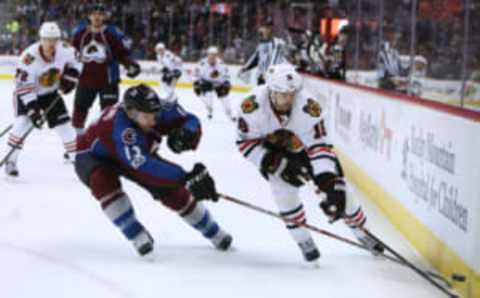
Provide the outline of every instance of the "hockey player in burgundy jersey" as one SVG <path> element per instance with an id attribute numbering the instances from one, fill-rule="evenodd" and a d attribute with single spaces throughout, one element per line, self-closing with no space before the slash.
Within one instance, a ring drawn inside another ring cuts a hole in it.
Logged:
<path id="1" fill-rule="evenodd" d="M 128 77 L 136 77 L 140 72 L 140 68 L 139 64 L 130 58 L 130 52 L 124 43 L 124 35 L 115 26 L 105 24 L 105 7 L 100 2 L 92 5 L 89 11 L 89 22 L 82 22 L 76 29 L 73 38 L 73 45 L 80 54 L 80 59 L 84 64 L 83 72 L 80 77 L 74 100 L 73 125 L 80 134 L 83 130 L 89 110 L 98 94 L 100 97 L 101 110 L 118 102 L 120 76 L 119 63 L 126 68 Z"/>
<path id="2" fill-rule="evenodd" d="M 156 151 L 162 138 L 166 137 L 168 146 L 173 152 L 178 153 L 188 150 L 195 150 L 199 142 L 201 134 L 201 127 L 197 117 L 184 111 L 178 104 L 164 101 L 150 88 L 144 85 L 139 85 L 127 89 L 124 96 L 123 103 L 107 108 L 98 120 L 88 128 L 84 134 L 78 137 L 78 153 L 76 157 L 75 170 L 81 181 L 90 188 L 93 195 L 99 202 L 105 214 L 121 231 L 127 239 L 131 241 L 141 256 L 150 255 L 153 250 L 153 238 L 137 218 L 128 196 L 122 189 L 120 177 L 131 180 L 149 192 L 153 198 L 177 213 L 189 224 L 203 234 L 219 250 L 228 250 L 233 238 L 220 227 L 200 200 L 218 200 L 214 182 L 204 165 L 200 163 L 195 164 L 192 171 L 186 171 L 180 166 L 157 156 Z"/>

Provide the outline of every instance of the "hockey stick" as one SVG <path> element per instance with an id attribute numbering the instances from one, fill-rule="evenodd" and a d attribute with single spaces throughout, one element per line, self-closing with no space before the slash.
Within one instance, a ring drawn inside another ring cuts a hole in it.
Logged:
<path id="1" fill-rule="evenodd" d="M 58 97 L 50 103 L 50 104 L 44 112 L 42 124 L 46 122 L 46 116 L 52 109 L 58 101 L 62 99 L 60 96 L 56 96 Z M 14 152 L 17 148 L 12 147 L 6 155 L 0 162 L 0 167 L 2 167 Z M 23 142 L 33 130 L 36 127 L 32 124 L 28 130 L 22 136 L 19 143 L 23 143 Z"/>
<path id="2" fill-rule="evenodd" d="M 451 292 L 447 289 L 445 289 L 442 285 L 438 284 L 435 280 L 424 271 L 420 269 L 416 266 L 410 262 L 381 240 L 376 236 L 366 229 L 362 227 L 358 227 L 363 231 L 370 237 L 379 243 L 388 251 L 392 254 L 406 266 L 414 271 L 425 279 L 431 284 L 449 297 L 454 298 L 458 298 L 459 296 Z"/>
<path id="3" fill-rule="evenodd" d="M 0 138 L 4 136 L 4 135 L 10 131 L 13 126 L 13 124 L 11 124 L 5 128 L 1 133 L 0 131 Z"/>
<path id="4" fill-rule="evenodd" d="M 265 214 L 278 219 L 296 224 L 312 231 L 348 244 L 370 252 L 370 250 L 365 246 L 349 239 L 330 232 L 312 225 L 305 223 L 300 223 L 294 220 L 285 218 L 274 212 L 230 196 L 219 193 L 218 196 L 225 200 L 255 211 Z M 389 251 L 396 257 L 392 257 L 388 255 L 382 254 L 380 256 L 401 265 L 409 267 L 413 269 L 412 265 L 415 269 L 414 270 L 427 280 L 452 298 L 457 298 L 458 296 L 449 292 L 449 291 L 433 280 L 432 277 L 439 279 L 445 283 L 447 287 L 451 287 L 451 284 L 442 276 L 430 271 L 424 271 L 415 266 L 399 255 L 395 253 L 381 241 L 377 238 L 372 237 L 385 247 Z M 367 230 L 363 230 L 370 236 L 371 234 Z"/>

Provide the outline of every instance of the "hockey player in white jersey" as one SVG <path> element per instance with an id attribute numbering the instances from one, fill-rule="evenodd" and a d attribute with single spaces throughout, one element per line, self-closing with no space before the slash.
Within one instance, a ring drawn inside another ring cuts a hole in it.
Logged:
<path id="1" fill-rule="evenodd" d="M 165 45 L 159 41 L 155 47 L 155 51 L 157 55 L 157 60 L 160 65 L 162 74 L 161 78 L 161 82 L 160 89 L 165 89 L 165 93 L 170 93 L 174 91 L 176 84 L 182 73 L 183 63 L 182 59 L 174 54 L 170 51 L 166 49 Z"/>
<path id="2" fill-rule="evenodd" d="M 58 134 L 64 145 L 66 152 L 64 156 L 66 160 L 73 160 L 76 148 L 76 134 L 71 124 L 70 117 L 64 102 L 60 95 L 59 90 L 65 95 L 74 89 L 82 68 L 82 64 L 77 59 L 74 48 L 67 44 L 60 41 L 61 31 L 57 24 L 53 22 L 44 22 L 39 31 L 40 41 L 29 46 L 21 55 L 17 64 L 16 77 L 16 85 L 14 95 L 15 120 L 8 140 L 9 150 L 15 149 L 6 162 L 5 167 L 7 176 L 18 176 L 17 161 L 24 142 L 22 138 L 32 125 L 37 128 L 41 128 L 44 121 Z"/>
<path id="3" fill-rule="evenodd" d="M 219 52 L 217 47 L 212 46 L 207 49 L 207 57 L 202 59 L 194 69 L 194 83 L 193 85 L 195 94 L 200 97 L 205 104 L 208 114 L 210 120 L 213 116 L 213 101 L 216 96 L 222 103 L 227 117 L 233 121 L 237 120 L 232 113 L 228 97 L 231 87 L 229 71 L 227 67 L 223 62 L 223 60 L 218 57 Z"/>
<path id="4" fill-rule="evenodd" d="M 320 254 L 308 230 L 300 225 L 306 222 L 305 212 L 298 194 L 299 188 L 310 180 L 314 183 L 316 190 L 324 196 L 319 206 L 332 222 L 341 219 L 352 229 L 355 236 L 375 254 L 381 253 L 384 249 L 360 229 L 366 222 L 366 217 L 361 207 L 352 197 L 347 195 L 346 186 L 341 165 L 326 134 L 321 106 L 306 90 L 302 89 L 302 78 L 290 64 L 271 65 L 266 74 L 266 85 L 257 87 L 242 102 L 238 122 L 238 137 L 237 146 L 244 157 L 258 167 L 264 177 L 270 184 L 276 203 L 290 233 L 299 246 L 306 261 L 311 262 L 317 260 Z"/>

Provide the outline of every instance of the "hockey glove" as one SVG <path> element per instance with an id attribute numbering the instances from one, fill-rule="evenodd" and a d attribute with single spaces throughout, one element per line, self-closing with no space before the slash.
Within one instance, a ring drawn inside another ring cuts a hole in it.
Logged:
<path id="1" fill-rule="evenodd" d="M 312 170 L 309 159 L 305 151 L 300 152 L 287 158 L 287 162 L 285 168 L 281 172 L 280 177 L 286 182 L 291 185 L 295 187 L 299 187 L 303 185 L 306 181 L 310 180 Z"/>
<path id="2" fill-rule="evenodd" d="M 199 133 L 196 133 L 188 129 L 184 128 L 176 128 L 171 131 L 168 136 L 167 144 L 172 151 L 176 153 L 180 153 L 187 150 L 193 150 L 197 147 L 199 139 Z"/>
<path id="3" fill-rule="evenodd" d="M 36 100 L 32 101 L 26 105 L 27 112 L 27 116 L 29 117 L 31 121 L 33 126 L 38 129 L 42 129 L 41 128 L 44 122 L 43 115 L 43 110 L 39 107 L 38 103 Z"/>
<path id="4" fill-rule="evenodd" d="M 127 68 L 127 72 L 126 75 L 130 78 L 134 78 L 140 74 L 141 69 L 140 65 L 136 62 L 132 62 L 125 68 Z"/>
<path id="5" fill-rule="evenodd" d="M 62 94 L 67 94 L 71 92 L 75 87 L 78 82 L 80 74 L 78 70 L 74 68 L 68 67 L 66 67 L 60 81 L 60 90 L 64 93 Z"/>
<path id="6" fill-rule="evenodd" d="M 173 79 L 178 80 L 181 76 L 182 73 L 181 72 L 179 69 L 174 69 L 173 72 L 172 77 L 173 75 Z"/>
<path id="7" fill-rule="evenodd" d="M 200 81 L 195 81 L 193 85 L 194 91 L 194 92 L 197 96 L 201 96 L 202 92 L 202 90 L 201 86 Z"/>
<path id="8" fill-rule="evenodd" d="M 326 194 L 326 198 L 319 204 L 320 207 L 323 211 L 330 219 L 330 224 L 345 216 L 346 200 L 346 190 L 345 183 L 342 179 L 338 179 L 335 174 L 329 173 L 325 173 L 319 175 L 315 177 L 315 182 L 318 187 L 318 192 L 323 192 Z"/>
<path id="9" fill-rule="evenodd" d="M 207 200 L 211 200 L 215 202 L 219 199 L 218 195 L 216 191 L 215 184 L 213 179 L 208 172 L 205 166 L 201 163 L 196 163 L 193 168 L 191 172 L 187 173 L 185 177 L 185 186 L 192 194 L 196 201 Z"/>

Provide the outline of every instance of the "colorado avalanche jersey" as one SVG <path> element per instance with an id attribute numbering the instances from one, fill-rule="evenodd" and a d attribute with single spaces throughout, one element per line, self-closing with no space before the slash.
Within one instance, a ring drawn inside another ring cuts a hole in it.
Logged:
<path id="1" fill-rule="evenodd" d="M 60 80 L 66 66 L 74 68 L 81 72 L 82 70 L 82 65 L 77 58 L 74 48 L 67 43 L 63 42 L 58 42 L 55 48 L 55 52 L 52 60 L 48 60 L 43 53 L 39 41 L 28 47 L 21 55 L 17 64 L 16 77 L 16 88 L 15 93 L 21 99 L 25 105 L 34 100 L 39 96 L 51 93 L 57 91 L 60 85 Z"/>
<path id="2" fill-rule="evenodd" d="M 166 104 L 164 108 L 157 116 L 157 126 L 150 132 L 146 133 L 132 122 L 121 105 L 116 105 L 105 110 L 97 121 L 89 127 L 87 131 L 77 139 L 78 155 L 88 153 L 104 160 L 110 161 L 130 175 L 148 185 L 161 185 L 176 184 L 185 177 L 185 171 L 177 165 L 153 156 L 163 135 L 167 135 L 171 129 L 183 127 L 199 134 L 201 133 L 200 121 L 195 116 L 186 112 L 177 104 Z"/>
<path id="3" fill-rule="evenodd" d="M 260 167 L 262 159 L 267 150 L 262 145 L 263 139 L 269 134 L 280 129 L 286 129 L 294 133 L 302 142 L 311 161 L 313 169 L 314 175 L 325 172 L 337 173 L 336 156 L 326 134 L 321 106 L 317 100 L 305 91 L 300 91 L 296 96 L 291 111 L 288 116 L 277 114 L 272 108 L 269 98 L 269 92 L 266 86 L 258 86 L 242 102 L 237 126 L 238 137 L 237 146 L 242 155 L 258 167 Z"/>
<path id="4" fill-rule="evenodd" d="M 230 77 L 228 69 L 221 59 L 218 57 L 213 65 L 209 64 L 207 58 L 203 58 L 194 69 L 194 73 L 193 75 L 194 81 L 203 80 L 210 82 L 216 87 L 221 85 L 226 82 L 230 80 Z"/>
<path id="5" fill-rule="evenodd" d="M 75 31 L 73 38 L 73 45 L 78 51 L 80 55 L 80 60 L 85 63 L 85 67 L 79 79 L 79 85 L 89 88 L 102 88 L 109 84 L 117 83 L 120 79 L 119 63 L 126 65 L 131 64 L 130 52 L 125 43 L 125 36 L 115 26 L 109 25 L 104 26 L 103 30 L 97 33 L 91 31 L 87 23 L 81 23 Z"/>

